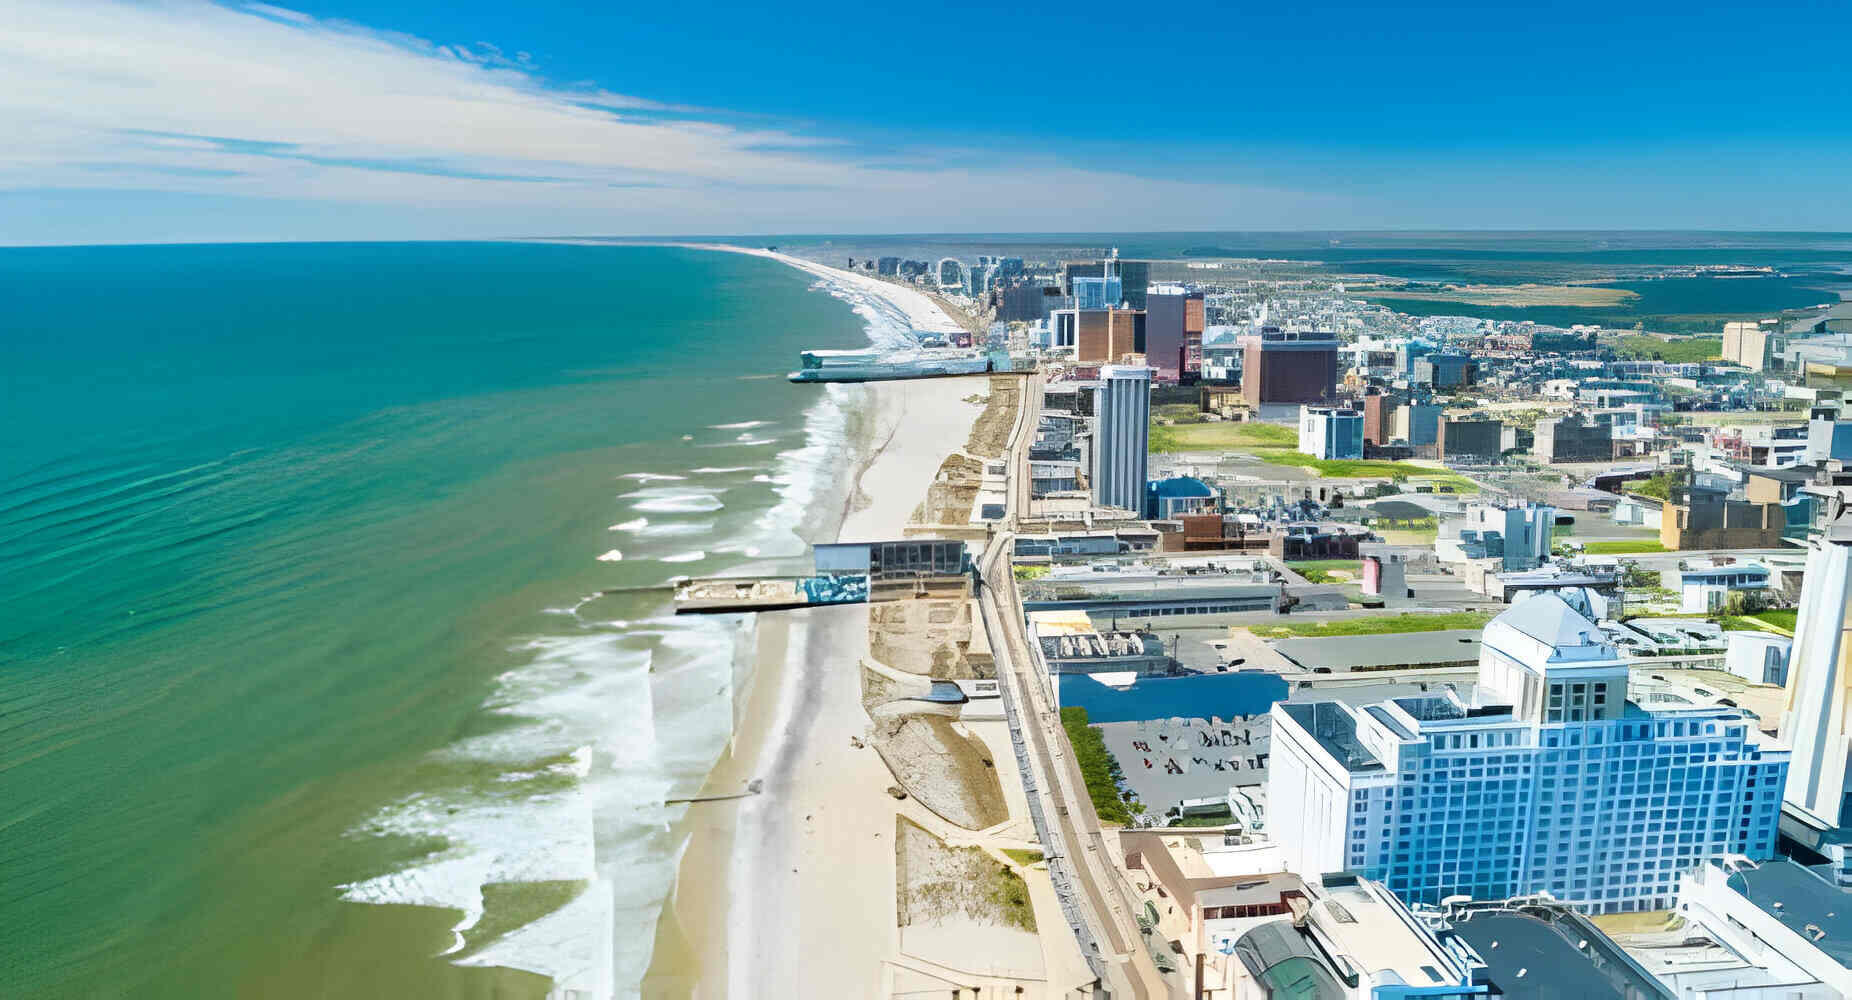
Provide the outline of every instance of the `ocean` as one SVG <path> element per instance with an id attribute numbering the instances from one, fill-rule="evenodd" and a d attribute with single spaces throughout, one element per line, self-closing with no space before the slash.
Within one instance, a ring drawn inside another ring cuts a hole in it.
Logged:
<path id="1" fill-rule="evenodd" d="M 862 445 L 860 389 L 787 385 L 799 347 L 852 347 L 905 331 L 893 314 L 769 259 L 664 247 L 483 243 L 0 249 L 0 814 L 0 991 L 11 997 L 542 997 L 556 985 L 595 996 L 635 994 L 676 859 L 666 798 L 695 791 L 730 734 L 751 628 L 732 618 L 672 618 L 662 584 L 674 575 L 804 566 L 806 541 L 833 534 L 846 500 L 840 469 Z"/>

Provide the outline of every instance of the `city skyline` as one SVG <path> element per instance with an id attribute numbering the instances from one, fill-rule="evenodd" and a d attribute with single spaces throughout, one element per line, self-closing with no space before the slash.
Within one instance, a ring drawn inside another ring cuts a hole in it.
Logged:
<path id="1" fill-rule="evenodd" d="M 1542 25 L 1448 10 L 1191 11 L 1098 34 L 1110 11 L 1078 6 L 1062 18 L 1010 19 L 939 7 L 937 17 L 859 7 L 795 19 L 747 9 L 586 13 L 540 4 L 507 11 L 485 6 L 48 3 L 26 0 L 0 22 L 0 49 L 25 85 L 0 102 L 0 122 L 18 139 L 0 159 L 0 244 L 329 239 L 428 239 L 589 234 L 1159 231 L 1454 228 L 1852 230 L 1839 167 L 1852 139 L 1842 108 L 1848 85 L 1816 59 L 1739 57 L 1848 28 L 1842 10 L 1764 11 L 1747 24 L 1700 10 L 1579 10 Z M 1126 69 L 1162 62 L 1163 83 Z M 1011 82 L 1012 67 L 1056 69 Z M 1073 55 L 1110 36 L 1098 60 Z"/>

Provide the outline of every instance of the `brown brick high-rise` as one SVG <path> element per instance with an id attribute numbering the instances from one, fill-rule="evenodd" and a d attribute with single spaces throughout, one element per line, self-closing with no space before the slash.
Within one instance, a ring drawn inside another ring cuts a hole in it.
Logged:
<path id="1" fill-rule="evenodd" d="M 1243 394 L 1251 409 L 1268 405 L 1328 402 L 1335 396 L 1338 344 L 1334 333 L 1288 332 L 1269 329 L 1244 338 Z"/>

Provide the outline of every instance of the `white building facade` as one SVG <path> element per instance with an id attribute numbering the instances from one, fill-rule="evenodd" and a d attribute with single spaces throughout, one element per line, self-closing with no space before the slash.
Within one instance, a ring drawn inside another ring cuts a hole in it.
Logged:
<path id="1" fill-rule="evenodd" d="M 1150 397 L 1150 370 L 1142 366 L 1124 365 L 1107 365 L 1101 367 L 1101 383 L 1096 392 L 1095 442 L 1092 451 L 1091 478 L 1094 502 L 1101 506 L 1120 508 L 1136 512 L 1142 510 L 1146 484 Z"/>
<path id="2" fill-rule="evenodd" d="M 1321 460 L 1348 459 L 1361 459 L 1363 446 L 1363 413 L 1352 408 L 1301 406 L 1300 410 L 1298 447 L 1300 451 Z"/>
<path id="3" fill-rule="evenodd" d="M 1594 624 L 1552 593 L 1526 599 L 1489 623 L 1482 638 L 1478 704 L 1466 704 L 1452 694 L 1399 698 L 1360 708 L 1333 702 L 1275 704 L 1269 779 L 1269 830 L 1296 872 L 1354 871 L 1380 881 L 1408 902 L 1437 904 L 1452 894 L 1490 900 L 1543 891 L 1583 911 L 1600 913 L 1665 909 L 1673 903 L 1679 873 L 1706 859 L 1732 855 L 1773 856 L 1789 754 L 1764 741 L 1750 718 L 1730 707 L 1646 711 L 1627 701 L 1628 664 Z"/>

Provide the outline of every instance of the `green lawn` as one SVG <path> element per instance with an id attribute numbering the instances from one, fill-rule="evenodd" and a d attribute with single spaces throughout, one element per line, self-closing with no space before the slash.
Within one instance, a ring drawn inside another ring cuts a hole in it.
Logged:
<path id="1" fill-rule="evenodd" d="M 1353 572 L 1360 572 L 1361 564 L 1361 559 L 1325 559 L 1318 560 L 1288 561 L 1287 565 L 1294 570 L 1303 572 L 1304 569 L 1311 568 L 1325 570 L 1345 570 Z"/>
<path id="2" fill-rule="evenodd" d="M 1671 363 L 1701 362 L 1719 359 L 1723 350 L 1721 337 L 1703 337 L 1681 338 L 1666 341 L 1655 337 L 1635 334 L 1616 338 L 1612 344 L 1618 356 L 1625 358 L 1658 359 Z"/>
<path id="3" fill-rule="evenodd" d="M 1287 563 L 1288 567 L 1297 572 L 1309 582 L 1316 584 L 1339 582 L 1343 579 L 1337 576 L 1333 571 L 1344 571 L 1349 573 L 1352 580 L 1360 575 L 1361 560 L 1329 559 L 1327 560 L 1311 560 Z"/>
<path id="4" fill-rule="evenodd" d="M 1232 824 L 1234 820 L 1232 813 L 1225 811 L 1218 814 L 1181 817 L 1170 820 L 1168 826 L 1172 828 L 1188 828 L 1223 827 Z"/>
<path id="5" fill-rule="evenodd" d="M 1091 799 L 1101 821 L 1125 826 L 1131 824 L 1132 816 L 1118 789 L 1119 766 L 1105 745 L 1100 733 L 1088 725 L 1089 716 L 1084 708 L 1071 706 L 1060 708 L 1061 721 L 1083 775 Z"/>
<path id="6" fill-rule="evenodd" d="M 1728 630 L 1766 631 L 1765 625 L 1790 634 L 1795 633 L 1798 613 L 1797 609 L 1777 609 L 1757 612 L 1744 616 L 1723 616 L 1717 620 L 1719 625 Z"/>
<path id="7" fill-rule="evenodd" d="M 1044 858 L 1044 854 L 1040 851 L 1024 849 L 1006 848 L 1001 851 L 1020 865 L 1026 867 L 1041 862 Z"/>
<path id="8" fill-rule="evenodd" d="M 1583 552 L 1587 555 L 1613 555 L 1662 553 L 1668 551 L 1659 541 L 1648 539 L 1628 540 L 1591 541 L 1584 543 Z"/>
<path id="9" fill-rule="evenodd" d="M 1478 493 L 1480 487 L 1471 480 L 1458 474 L 1413 463 L 1376 460 L 1320 460 L 1297 450 L 1297 432 L 1290 427 L 1262 422 L 1229 422 L 1225 421 L 1165 426 L 1152 424 L 1148 450 L 1157 454 L 1192 451 L 1239 451 L 1252 454 L 1260 461 L 1270 464 L 1308 468 L 1323 477 L 1339 478 L 1404 476 L 1411 480 L 1449 486 L 1457 493 Z"/>
<path id="10" fill-rule="evenodd" d="M 1258 637 L 1268 638 L 1325 637 L 1404 633 L 1459 629 L 1481 629 L 1493 616 L 1488 612 L 1453 612 L 1440 614 L 1402 613 L 1290 625 L 1266 625 L 1250 626 L 1250 631 Z"/>

